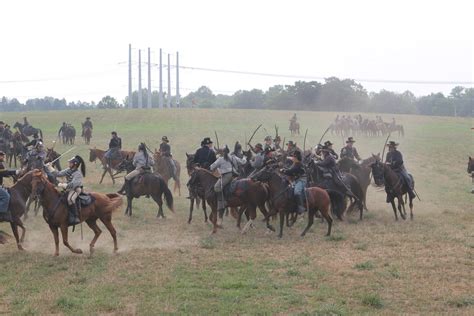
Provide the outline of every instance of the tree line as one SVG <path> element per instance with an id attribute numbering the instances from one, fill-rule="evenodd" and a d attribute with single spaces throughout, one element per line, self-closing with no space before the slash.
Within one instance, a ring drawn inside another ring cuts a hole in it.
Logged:
<path id="1" fill-rule="evenodd" d="M 324 83 L 313 81 L 296 81 L 294 85 L 275 85 L 265 91 L 257 89 L 249 90 L 239 90 L 232 95 L 214 94 L 210 88 L 203 86 L 181 98 L 179 107 L 214 108 L 265 109 L 290 110 L 330 111 L 341 112 L 368 112 L 402 114 L 412 114 L 446 116 L 472 116 L 474 111 L 474 88 L 470 88 L 458 86 L 453 88 L 448 96 L 440 92 L 418 97 L 409 91 L 398 93 L 385 90 L 378 92 L 369 92 L 360 84 L 351 79 L 342 80 L 335 77 L 325 79 Z M 68 102 L 64 99 L 49 97 L 30 99 L 23 104 L 16 99 L 8 99 L 4 96 L 0 102 L 0 111 L 19 111 L 112 108 L 119 108 L 128 103 L 128 95 L 121 103 L 111 96 L 105 96 L 98 103 L 92 102 Z M 152 91 L 152 107 L 157 107 L 159 103 L 159 91 Z M 147 107 L 147 89 L 142 89 L 142 96 L 143 107 Z M 133 104 L 138 104 L 139 91 L 134 91 L 132 95 Z M 172 97 L 171 103 L 174 107 L 177 101 Z M 166 93 L 164 97 L 166 105 Z"/>

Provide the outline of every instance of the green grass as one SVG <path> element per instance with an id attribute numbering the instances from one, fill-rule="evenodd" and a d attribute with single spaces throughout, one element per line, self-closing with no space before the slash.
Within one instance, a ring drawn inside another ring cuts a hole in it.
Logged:
<path id="1" fill-rule="evenodd" d="M 470 189 L 471 184 L 466 172 L 467 156 L 474 153 L 470 119 L 409 116 L 394 116 L 406 129 L 406 138 L 392 137 L 399 142 L 409 171 L 413 173 L 422 202 L 415 201 L 415 219 L 395 222 L 391 206 L 385 203 L 385 194 L 369 187 L 368 210 L 360 223 L 356 215 L 351 215 L 342 222 L 335 219 L 331 237 L 324 237 L 327 225 L 317 220 L 305 238 L 299 237 L 307 220 L 285 229 L 282 240 L 274 234 L 267 234 L 259 213 L 254 229 L 242 236 L 229 216 L 223 220 L 224 229 L 210 237 L 211 225 L 203 223 L 203 210 L 195 208 L 192 224 L 187 224 L 189 202 L 184 184 L 180 198 L 175 194 L 175 215 L 165 209 L 166 219 L 156 219 L 157 206 L 146 197 L 134 200 L 134 217 L 126 218 L 121 209 L 114 214 L 113 222 L 118 232 L 119 254 L 112 255 L 112 240 L 105 227 L 97 243 L 95 256 L 89 260 L 87 253 L 92 234 L 87 225 L 83 226 L 84 240 L 80 239 L 80 230 L 70 234 L 70 243 L 87 251 L 84 255 L 72 255 L 61 243 L 59 258 L 52 257 L 54 247 L 51 233 L 41 216 L 30 218 L 27 222 L 26 253 L 18 252 L 12 239 L 0 247 L 0 314 L 31 315 L 60 314 L 83 315 L 112 314 L 246 314 L 346 315 L 382 313 L 393 314 L 474 314 L 472 299 L 472 274 L 474 217 Z M 252 142 L 261 142 L 267 133 L 273 134 L 274 123 L 279 125 L 281 135 L 290 141 L 286 128 L 291 112 L 275 111 L 173 109 L 169 110 L 119 110 L 44 112 L 26 113 L 31 123 L 43 129 L 46 145 L 50 147 L 61 122 L 68 121 L 78 127 L 85 116 L 91 116 L 95 127 L 91 146 L 85 146 L 79 138 L 75 150 L 61 160 L 64 166 L 69 156 L 78 153 L 87 159 L 89 147 L 106 148 L 111 130 L 118 130 L 126 149 L 135 149 L 140 141 L 146 141 L 151 148 L 157 147 L 162 134 L 170 137 L 173 154 L 184 168 L 186 152 L 194 152 L 203 137 L 218 134 L 221 146 L 248 139 L 257 125 L 264 123 Z M 315 145 L 336 113 L 300 112 L 302 130 L 308 128 L 307 147 Z M 113 187 L 109 178 L 99 185 L 100 165 L 87 162 L 86 190 L 105 192 L 116 191 L 122 180 Z M 363 157 L 382 151 L 384 138 L 356 136 L 358 150 Z M 22 118 L 25 113 L 1 113 L 2 120 L 11 123 Z M 326 138 L 341 146 L 343 138 L 329 134 Z M 0 222 L 0 230 L 10 234 L 10 226 Z M 304 134 L 291 138 L 302 146 Z M 55 148 L 62 153 L 70 147 L 58 144 Z M 185 183 L 188 177 L 183 169 L 180 180 Z"/>

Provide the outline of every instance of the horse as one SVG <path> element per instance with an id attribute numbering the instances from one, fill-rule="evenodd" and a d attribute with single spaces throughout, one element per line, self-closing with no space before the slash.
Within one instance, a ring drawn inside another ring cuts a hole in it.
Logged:
<path id="1" fill-rule="evenodd" d="M 38 134 L 42 140 L 43 137 L 42 130 L 38 128 L 36 128 L 30 125 L 26 125 L 19 122 L 16 122 L 13 126 L 13 128 L 18 128 L 21 133 L 26 136 L 31 136 L 35 134 Z"/>
<path id="2" fill-rule="evenodd" d="M 108 172 L 114 185 L 115 183 L 116 176 L 113 175 L 112 170 L 117 170 L 117 166 L 125 159 L 129 158 L 133 158 L 135 152 L 131 151 L 120 151 L 121 157 L 120 159 L 113 159 L 109 161 L 105 156 L 106 151 L 94 148 L 95 149 L 90 149 L 89 161 L 94 163 L 97 159 L 101 162 L 104 170 L 101 177 L 99 184 L 101 184 L 103 180 L 106 173 Z"/>
<path id="3" fill-rule="evenodd" d="M 18 250 L 25 250 L 22 246 L 25 237 L 26 231 L 21 218 L 25 213 L 26 207 L 26 203 L 28 199 L 32 193 L 32 185 L 33 171 L 30 171 L 23 176 L 14 183 L 8 190 L 10 194 L 10 200 L 9 209 L 11 213 L 12 219 L 10 223 L 12 230 L 14 236 L 16 241 Z M 18 231 L 18 227 L 22 228 L 22 233 L 20 238 Z"/>
<path id="4" fill-rule="evenodd" d="M 175 191 L 178 190 L 178 195 L 181 196 L 181 190 L 180 177 L 181 167 L 179 162 L 171 157 L 162 157 L 161 153 L 155 149 L 154 156 L 154 170 L 161 175 L 167 184 L 168 184 L 169 179 L 173 178 L 171 167 L 169 159 L 173 159 L 176 169 L 176 180 L 175 180 L 173 192 L 177 192 Z"/>
<path id="5" fill-rule="evenodd" d="M 90 144 L 90 141 L 92 137 L 92 128 L 88 127 L 84 127 L 84 124 L 82 124 L 82 133 L 84 140 L 85 144 L 88 145 Z"/>
<path id="6" fill-rule="evenodd" d="M 292 197 L 292 188 L 287 180 L 282 175 L 277 172 L 278 164 L 269 164 L 253 175 L 256 180 L 268 183 L 269 189 L 269 200 L 275 212 L 279 212 L 280 222 L 280 231 L 278 237 L 282 239 L 283 233 L 284 220 L 288 213 L 293 213 L 296 208 L 297 208 L 296 203 Z M 308 224 L 300 236 L 305 236 L 305 235 L 312 225 L 317 211 L 319 211 L 326 220 L 328 224 L 328 230 L 326 236 L 330 236 L 333 220 L 330 214 L 329 209 L 331 202 L 329 195 L 323 188 L 316 187 L 305 188 L 305 193 L 308 212 Z"/>
<path id="7" fill-rule="evenodd" d="M 206 224 L 208 221 L 208 217 L 206 207 L 206 203 L 205 194 L 204 190 L 200 187 L 194 187 L 187 185 L 189 193 L 190 205 L 190 209 L 189 213 L 188 224 L 190 224 L 192 220 L 192 216 L 194 208 L 194 203 L 198 208 L 202 200 L 201 206 L 203 210 Z M 186 153 L 186 166 L 188 175 L 190 178 L 196 166 L 193 162 L 194 160 L 194 154 L 190 154 Z"/>
<path id="8" fill-rule="evenodd" d="M 290 130 L 292 136 L 293 136 L 297 134 L 299 135 L 300 133 L 300 124 L 297 122 L 293 120 L 290 120 L 289 130 Z"/>
<path id="9" fill-rule="evenodd" d="M 17 131 L 14 132 L 12 136 L 11 143 L 11 147 L 9 151 L 7 152 L 7 156 L 6 158 L 10 167 L 12 167 L 13 163 L 16 169 L 17 167 L 17 159 L 20 159 L 20 157 L 24 157 L 26 155 L 26 151 L 27 151 L 24 145 L 25 144 L 29 142 L 29 139 L 23 134 Z"/>
<path id="10" fill-rule="evenodd" d="M 392 206 L 396 220 L 398 220 L 397 211 L 395 205 L 395 197 L 398 201 L 398 210 L 402 219 L 406 220 L 406 214 L 405 203 L 403 197 L 408 191 L 407 185 L 400 175 L 395 172 L 389 165 L 382 163 L 379 159 L 371 165 L 374 181 L 377 186 L 385 186 L 385 190 L 387 194 L 387 202 L 390 202 Z M 413 221 L 413 199 L 409 197 L 410 217 Z M 414 187 L 414 180 L 413 185 Z"/>
<path id="11" fill-rule="evenodd" d="M 43 207 L 43 217 L 48 225 L 53 234 L 55 243 L 55 256 L 59 256 L 59 234 L 58 229 L 61 229 L 63 244 L 75 254 L 82 254 L 82 250 L 71 246 L 68 241 L 68 206 L 64 194 L 57 191 L 54 187 L 40 170 L 35 170 L 31 172 L 31 181 L 32 191 L 41 197 L 41 203 Z M 98 219 L 104 224 L 109 231 L 113 239 L 114 245 L 113 249 L 114 253 L 118 250 L 116 231 L 112 223 L 112 212 L 119 208 L 122 204 L 123 200 L 121 196 L 115 193 L 102 194 L 104 193 L 91 192 L 92 202 L 90 205 L 81 207 L 79 214 L 80 222 L 86 222 L 94 233 L 94 237 L 90 243 L 90 255 L 92 256 L 94 252 L 94 246 L 102 231 L 97 224 Z"/>
<path id="12" fill-rule="evenodd" d="M 274 228 L 270 225 L 268 213 L 265 207 L 265 204 L 268 199 L 268 192 L 266 187 L 261 183 L 253 181 L 250 179 L 237 180 L 237 190 L 231 194 L 227 200 L 227 206 L 233 208 L 244 206 L 244 208 L 240 208 L 239 219 L 245 210 L 248 211 L 250 218 L 242 231 L 244 233 L 252 226 L 256 216 L 256 208 L 258 207 L 264 216 L 266 222 L 266 226 L 269 230 L 274 231 Z M 210 219 L 213 224 L 212 234 L 217 233 L 217 228 L 221 228 L 221 224 L 217 225 L 217 218 L 218 214 L 217 209 L 217 196 L 214 191 L 213 188 L 218 179 L 219 178 L 209 171 L 205 169 L 197 167 L 192 174 L 188 184 L 193 187 L 201 186 L 205 193 L 205 198 L 212 211 L 211 212 Z M 221 220 L 223 215 L 221 212 L 219 216 Z M 240 219 L 237 224 L 240 229 Z"/>
<path id="13" fill-rule="evenodd" d="M 366 159 L 362 160 L 360 164 L 349 158 L 343 158 L 338 161 L 337 164 L 338 167 L 341 172 L 349 173 L 355 176 L 359 183 L 362 190 L 364 208 L 367 212 L 366 196 L 368 187 L 370 183 L 371 179 L 370 175 L 372 170 L 370 165 L 381 157 L 372 154 L 372 156 Z"/>
<path id="14" fill-rule="evenodd" d="M 467 171 L 471 176 L 473 185 L 474 183 L 474 159 L 469 156 Z M 474 187 L 471 191 L 471 193 L 474 193 Z"/>
<path id="15" fill-rule="evenodd" d="M 58 137 L 60 135 L 62 139 L 63 144 L 74 145 L 75 140 L 76 132 L 75 128 L 71 125 L 66 125 L 66 126 L 60 128 L 60 133 L 58 133 Z"/>

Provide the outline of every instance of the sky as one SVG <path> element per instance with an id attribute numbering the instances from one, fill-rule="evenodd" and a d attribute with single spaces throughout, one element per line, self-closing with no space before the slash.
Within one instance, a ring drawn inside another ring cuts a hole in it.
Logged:
<path id="1" fill-rule="evenodd" d="M 261 0 L 217 1 L 208 0 L 192 1 L 177 0 L 171 1 L 90 1 L 16 0 L 0 2 L 0 32 L 1 36 L 0 57 L 0 95 L 24 101 L 29 98 L 52 96 L 69 100 L 97 101 L 108 94 L 122 101 L 128 93 L 128 45 L 132 44 L 133 74 L 133 88 L 138 89 L 138 50 L 142 48 L 142 86 L 147 87 L 146 50 L 151 47 L 152 89 L 157 91 L 159 83 L 158 76 L 159 48 L 163 49 L 163 62 L 167 63 L 167 54 L 171 54 L 171 88 L 174 96 L 176 84 L 175 55 L 179 50 L 181 66 L 288 75 L 292 77 L 260 76 L 180 69 L 180 95 L 185 95 L 203 85 L 209 86 L 214 93 L 230 94 L 241 89 L 265 89 L 276 84 L 291 84 L 300 79 L 335 77 L 356 79 L 369 91 L 389 90 L 399 92 L 410 90 L 418 96 L 440 91 L 447 95 L 455 85 L 474 87 L 474 2 L 465 0 L 435 1 L 337 1 L 265 1 Z M 166 73 L 163 73 L 164 89 L 167 90 Z"/>

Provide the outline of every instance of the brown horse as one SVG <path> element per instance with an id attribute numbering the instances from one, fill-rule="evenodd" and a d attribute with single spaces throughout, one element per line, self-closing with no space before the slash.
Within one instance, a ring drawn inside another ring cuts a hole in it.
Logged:
<path id="1" fill-rule="evenodd" d="M 299 135 L 300 133 L 300 124 L 297 122 L 293 120 L 290 120 L 289 130 L 290 130 L 292 136 L 293 136 L 297 134 Z"/>
<path id="2" fill-rule="evenodd" d="M 274 228 L 270 225 L 268 213 L 266 209 L 265 204 L 268 199 L 268 192 L 266 187 L 261 183 L 253 181 L 249 179 L 240 179 L 242 185 L 243 185 L 242 189 L 235 192 L 227 199 L 227 206 L 233 208 L 244 206 L 240 211 L 240 217 L 244 210 L 247 210 L 250 217 L 249 221 L 244 228 L 243 232 L 253 225 L 253 222 L 256 217 L 256 208 L 258 207 L 264 216 L 267 228 L 274 231 Z M 218 179 L 219 178 L 206 169 L 196 168 L 191 177 L 188 183 L 191 187 L 200 187 L 204 190 L 206 199 L 212 211 L 211 212 L 210 219 L 213 224 L 213 229 L 212 233 L 216 233 L 218 228 L 222 228 L 217 223 L 218 212 L 217 207 L 217 197 L 213 189 L 214 186 Z M 222 219 L 223 214 L 222 213 L 218 215 Z"/>
<path id="3" fill-rule="evenodd" d="M 32 187 L 32 191 L 41 196 L 41 203 L 43 207 L 43 217 L 48 224 L 53 234 L 55 243 L 55 256 L 59 256 L 59 234 L 58 229 L 60 229 L 62 234 L 63 244 L 74 253 L 81 254 L 83 250 L 73 248 L 68 241 L 68 208 L 63 194 L 57 191 L 52 183 L 51 184 L 40 170 L 35 170 L 31 173 L 32 179 L 31 183 Z M 115 193 L 104 194 L 95 192 L 90 193 L 94 201 L 91 205 L 81 208 L 80 213 L 80 222 L 85 221 L 89 227 L 94 231 L 94 237 L 90 244 L 90 256 L 94 251 L 94 246 L 102 231 L 97 224 L 98 219 L 104 224 L 109 231 L 114 241 L 114 252 L 118 251 L 116 231 L 111 221 L 112 217 L 112 212 L 117 209 L 122 205 L 123 201 L 121 196 Z"/>
<path id="4" fill-rule="evenodd" d="M 84 125 L 81 127 L 83 128 L 83 132 L 82 132 L 84 140 L 86 145 L 89 145 L 92 137 L 92 129 L 89 127 L 84 127 Z"/>
<path id="5" fill-rule="evenodd" d="M 473 159 L 469 156 L 468 167 L 467 166 L 467 171 L 471 176 L 473 185 L 474 183 L 474 159 Z M 471 191 L 471 193 L 474 193 L 474 187 Z"/>
<path id="6" fill-rule="evenodd" d="M 266 182 L 269 185 L 270 201 L 275 212 L 279 212 L 280 220 L 280 231 L 278 236 L 282 239 L 283 233 L 283 229 L 285 217 L 287 218 L 288 213 L 293 213 L 296 208 L 296 204 L 293 198 L 291 198 L 291 192 L 292 188 L 284 177 L 277 172 L 278 164 L 269 164 L 259 171 L 254 177 L 257 180 Z M 318 210 L 326 220 L 328 224 L 327 236 L 330 236 L 333 220 L 330 214 L 330 206 L 331 204 L 329 195 L 325 190 L 318 187 L 306 188 L 305 196 L 306 195 L 308 211 L 308 222 L 307 226 L 300 236 L 304 236 L 312 225 L 317 212 Z"/>
<path id="7" fill-rule="evenodd" d="M 187 185 L 189 193 L 190 205 L 190 209 L 189 213 L 188 224 L 190 224 L 192 220 L 192 216 L 194 208 L 194 203 L 198 208 L 202 200 L 202 207 L 205 217 L 205 221 L 207 224 L 208 218 L 206 207 L 205 192 L 201 187 L 194 187 Z M 190 178 L 193 172 L 196 166 L 193 162 L 194 158 L 194 154 L 190 154 L 186 153 L 187 160 L 186 161 L 186 166 L 188 175 Z"/>
<path id="8" fill-rule="evenodd" d="M 164 180 L 168 184 L 169 179 L 173 178 L 172 172 L 169 159 L 173 159 L 176 169 L 176 178 L 173 191 L 175 194 L 178 189 L 178 195 L 181 196 L 181 190 L 180 177 L 181 167 L 179 162 L 175 159 L 166 157 L 162 157 L 160 152 L 155 149 L 154 156 L 154 162 L 155 160 L 154 168 L 155 172 L 159 173 Z"/>
<path id="9" fill-rule="evenodd" d="M 387 202 L 390 202 L 392 206 L 396 220 L 398 220 L 394 199 L 397 198 L 398 202 L 398 208 L 400 215 L 403 219 L 406 219 L 406 211 L 403 196 L 407 194 L 408 190 L 405 182 L 389 165 L 385 164 L 378 160 L 371 165 L 374 181 L 377 186 L 385 186 L 385 190 L 387 194 Z M 413 199 L 409 197 L 410 217 L 413 220 Z M 414 180 L 413 183 L 414 186 Z"/>
<path id="10" fill-rule="evenodd" d="M 102 164 L 104 171 L 102 174 L 101 179 L 99 183 L 101 184 L 103 180 L 106 173 L 110 173 L 109 174 L 112 180 L 113 184 L 115 184 L 115 180 L 117 177 L 113 175 L 112 170 L 117 170 L 118 165 L 125 159 L 132 159 L 135 153 L 134 151 L 120 151 L 121 155 L 121 159 L 114 159 L 109 163 L 108 159 L 105 156 L 106 151 L 94 148 L 95 149 L 90 149 L 90 153 L 89 160 L 90 162 L 94 162 L 98 159 Z"/>
<path id="11" fill-rule="evenodd" d="M 10 197 L 11 197 L 9 209 L 11 213 L 12 217 L 12 221 L 10 224 L 19 250 L 23 250 L 22 244 L 24 240 L 25 236 L 26 230 L 21 219 L 25 212 L 26 208 L 26 203 L 32 192 L 32 172 L 28 172 L 22 177 L 12 186 L 9 189 Z M 22 233 L 20 238 L 18 231 L 18 227 L 22 228 Z"/>
<path id="12" fill-rule="evenodd" d="M 9 151 L 7 151 L 7 156 L 6 158 L 10 167 L 12 167 L 13 163 L 16 169 L 17 167 L 17 160 L 20 160 L 20 165 L 21 163 L 21 157 L 25 157 L 27 151 L 24 145 L 25 144 L 29 142 L 29 139 L 23 134 L 18 131 L 15 131 L 12 136 L 11 143 L 11 147 Z"/>

